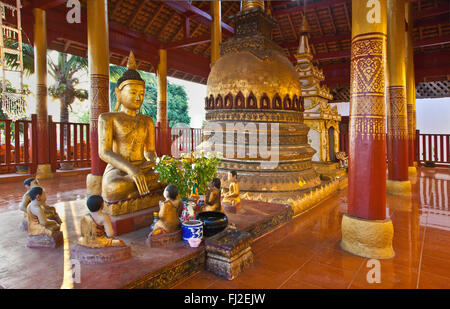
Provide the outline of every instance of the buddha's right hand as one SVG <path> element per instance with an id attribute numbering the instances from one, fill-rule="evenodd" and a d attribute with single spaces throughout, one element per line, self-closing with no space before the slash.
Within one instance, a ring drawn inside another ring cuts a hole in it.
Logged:
<path id="1" fill-rule="evenodd" d="M 133 181 L 134 181 L 141 196 L 149 193 L 150 190 L 149 190 L 145 175 L 146 174 L 140 173 L 136 173 L 138 174 L 132 175 Z"/>

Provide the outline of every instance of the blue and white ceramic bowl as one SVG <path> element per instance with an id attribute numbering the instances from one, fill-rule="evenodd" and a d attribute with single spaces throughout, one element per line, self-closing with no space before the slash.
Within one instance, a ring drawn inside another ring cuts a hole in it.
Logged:
<path id="1" fill-rule="evenodd" d="M 203 237 L 203 222 L 198 220 L 189 220 L 191 221 L 186 221 L 182 223 L 182 233 L 183 239 L 184 241 L 188 241 L 188 239 L 193 238 L 202 239 Z"/>

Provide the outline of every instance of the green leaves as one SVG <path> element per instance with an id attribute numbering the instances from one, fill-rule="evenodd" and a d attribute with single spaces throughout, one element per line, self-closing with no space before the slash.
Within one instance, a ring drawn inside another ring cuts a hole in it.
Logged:
<path id="1" fill-rule="evenodd" d="M 165 155 L 157 159 L 155 169 L 160 175 L 159 180 L 176 185 L 179 193 L 180 199 L 187 200 L 191 194 L 191 190 L 195 183 L 198 185 L 198 190 L 199 194 L 204 194 L 209 185 L 209 182 L 215 177 L 217 177 L 217 168 L 221 161 L 218 157 L 205 155 L 202 151 L 185 155 L 179 160 Z"/>

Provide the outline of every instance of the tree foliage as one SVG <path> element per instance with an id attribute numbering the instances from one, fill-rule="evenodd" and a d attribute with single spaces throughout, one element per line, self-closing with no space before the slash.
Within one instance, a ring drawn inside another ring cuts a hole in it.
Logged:
<path id="1" fill-rule="evenodd" d="M 188 111 L 187 95 L 184 86 L 176 85 L 168 82 L 167 90 L 168 118 L 169 126 L 172 126 L 178 123 L 183 123 L 190 125 L 191 120 Z M 145 95 L 143 104 L 141 108 L 141 113 L 148 116 L 152 117 L 156 124 L 157 108 L 157 82 L 154 74 L 139 71 L 146 84 Z M 111 110 L 114 110 L 117 103 L 117 99 L 115 93 L 115 88 L 117 84 L 117 81 L 120 77 L 127 69 L 119 66 L 110 66 L 110 92 Z"/>

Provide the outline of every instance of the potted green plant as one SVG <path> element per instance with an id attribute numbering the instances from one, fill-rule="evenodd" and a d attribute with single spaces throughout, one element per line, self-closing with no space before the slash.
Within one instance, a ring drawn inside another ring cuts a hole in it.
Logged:
<path id="1" fill-rule="evenodd" d="M 155 170 L 160 174 L 159 181 L 176 185 L 181 199 L 187 201 L 190 195 L 195 183 L 200 194 L 204 194 L 212 178 L 217 177 L 217 168 L 221 161 L 219 157 L 201 152 L 195 152 L 190 154 L 184 155 L 178 160 L 172 157 L 164 155 L 156 160 Z"/>

